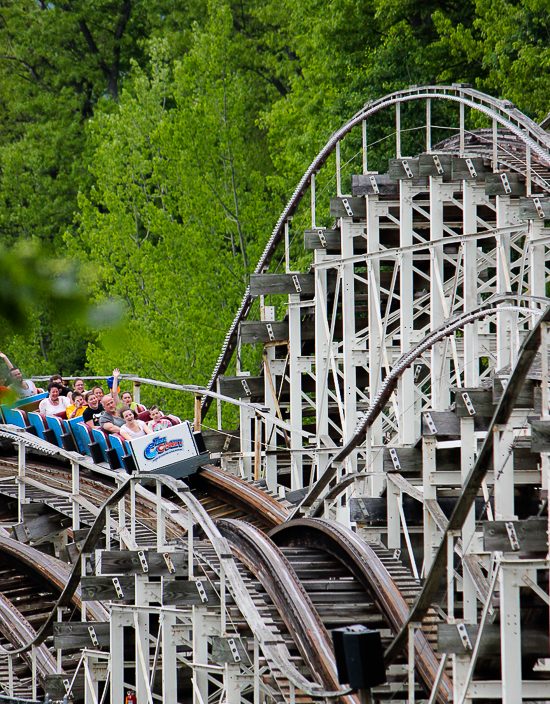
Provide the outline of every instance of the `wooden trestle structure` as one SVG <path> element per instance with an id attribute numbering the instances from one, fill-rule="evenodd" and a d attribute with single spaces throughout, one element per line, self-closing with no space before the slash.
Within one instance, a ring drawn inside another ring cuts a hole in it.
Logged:
<path id="1" fill-rule="evenodd" d="M 369 103 L 331 137 L 307 170 L 276 225 L 228 334 L 208 388 L 160 385 L 192 392 L 202 401 L 202 418 L 213 401 L 218 407 L 218 428 L 202 430 L 213 461 L 185 483 L 161 476 L 131 476 L 44 442 L 13 426 L 0 425 L 0 515 L 13 532 L 0 533 L 0 695 L 119 703 L 130 690 L 141 704 L 228 704 L 330 700 L 359 702 L 359 695 L 339 684 L 329 630 L 342 625 L 361 624 L 381 630 L 389 681 L 373 690 L 372 698 L 463 704 L 475 700 L 501 700 L 506 704 L 550 700 L 548 497 L 550 470 L 549 337 L 550 135 L 510 104 L 460 85 L 411 88 Z M 369 119 L 387 114 L 387 133 L 396 144 L 386 173 L 368 171 Z M 455 105 L 457 122 L 452 136 L 435 144 L 432 111 L 441 100 Z M 426 117 L 412 127 L 425 137 L 423 152 L 413 157 L 402 155 L 402 112 Z M 291 240 L 300 235 L 313 258 L 309 271 L 292 271 Z M 262 346 L 263 362 L 259 376 L 243 369 L 241 350 L 247 343 Z M 241 422 L 235 431 L 222 427 L 223 404 L 236 404 Z M 348 144 L 359 145 L 358 162 L 341 163 Z M 312 208 L 305 230 L 295 226 L 308 198 Z M 278 274 L 274 255 L 282 250 L 286 270 Z M 466 129 L 472 114 L 489 127 Z M 234 352 L 239 356 L 235 377 L 227 374 Z"/>

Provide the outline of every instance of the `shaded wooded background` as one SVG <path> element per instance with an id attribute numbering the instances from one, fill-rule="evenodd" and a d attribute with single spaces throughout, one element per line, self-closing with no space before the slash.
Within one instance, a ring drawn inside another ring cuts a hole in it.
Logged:
<path id="1" fill-rule="evenodd" d="M 52 257 L 77 260 L 77 291 L 87 300 L 120 299 L 128 312 L 125 332 L 92 331 L 80 321 L 64 325 L 57 308 L 39 294 L 32 299 L 30 332 L 24 335 L 5 325 L 0 344 L 25 373 L 107 373 L 116 365 L 126 372 L 181 383 L 206 383 L 245 286 L 280 211 L 306 167 L 334 129 L 370 99 L 412 84 L 465 81 L 498 97 L 508 98 L 531 117 L 541 120 L 550 108 L 549 59 L 550 2 L 546 0 L 252 0 L 243 2 L 187 0 L 67 0 L 61 2 L 20 0 L 0 3 L 0 238 L 6 248 L 38 246 Z M 386 139 L 369 153 L 369 167 L 383 169 L 393 144 Z M 293 223 L 295 268 L 306 270 L 298 216 Z M 383 136 L 384 117 L 369 124 L 369 142 Z M 361 167 L 350 138 L 347 175 Z M 154 398 L 186 413 L 180 401 Z M 411 134 L 410 154 L 417 146 Z"/>

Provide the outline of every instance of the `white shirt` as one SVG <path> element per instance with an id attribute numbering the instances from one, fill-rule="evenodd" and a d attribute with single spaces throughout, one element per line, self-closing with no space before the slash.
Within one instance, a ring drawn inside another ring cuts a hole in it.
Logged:
<path id="1" fill-rule="evenodd" d="M 121 430 L 123 430 L 130 435 L 131 438 L 133 439 L 147 435 L 143 429 L 147 424 L 143 421 L 137 418 L 136 422 L 140 427 L 140 431 L 134 431 L 125 424 L 121 426 Z"/>
<path id="2" fill-rule="evenodd" d="M 71 401 L 65 396 L 60 396 L 58 400 L 60 402 L 56 405 L 51 403 L 49 396 L 41 401 L 39 405 L 39 412 L 45 415 L 56 415 L 61 412 L 66 411 L 67 406 L 71 405 Z"/>
<path id="3" fill-rule="evenodd" d="M 38 393 L 35 385 L 33 381 L 29 379 L 24 379 L 21 385 L 12 384 L 8 387 L 12 390 L 21 398 L 30 397 Z M 28 386 L 25 388 L 24 383 Z"/>

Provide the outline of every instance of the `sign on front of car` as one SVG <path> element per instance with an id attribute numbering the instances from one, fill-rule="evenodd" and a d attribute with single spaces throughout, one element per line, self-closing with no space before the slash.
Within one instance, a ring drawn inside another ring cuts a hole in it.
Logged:
<path id="1" fill-rule="evenodd" d="M 195 442 L 189 422 L 184 422 L 169 428 L 132 440 L 130 443 L 136 464 L 141 473 L 158 473 L 162 469 L 167 469 L 199 454 Z"/>

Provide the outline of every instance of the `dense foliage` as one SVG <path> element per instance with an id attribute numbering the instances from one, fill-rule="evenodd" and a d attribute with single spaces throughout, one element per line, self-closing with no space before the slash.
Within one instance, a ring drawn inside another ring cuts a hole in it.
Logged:
<path id="1" fill-rule="evenodd" d="M 369 99 L 411 84 L 466 81 L 499 97 L 509 98 L 532 117 L 540 120 L 550 111 L 550 87 L 546 78 L 550 55 L 548 2 L 537 0 L 245 0 L 93 0 L 68 0 L 62 3 L 35 0 L 6 0 L 0 3 L 0 224 L 2 243 L 8 247 L 35 244 L 48 247 L 54 256 L 69 256 L 79 264 L 79 291 L 86 299 L 122 301 L 128 321 L 124 334 L 93 331 L 81 322 L 64 327 L 52 308 L 35 301 L 28 337 L 6 328 L 0 344 L 28 373 L 50 371 L 107 373 L 116 365 L 126 372 L 181 383 L 206 383 L 251 272 L 281 209 L 307 165 L 332 132 Z M 382 141 L 369 157 L 371 166 L 382 168 L 390 145 Z M 348 174 L 358 167 L 354 139 L 350 139 Z M 382 120 L 369 125 L 371 142 L 383 136 Z M 296 266 L 305 266 L 299 246 L 295 248 Z M 301 216 L 292 225 L 298 242 Z"/>

